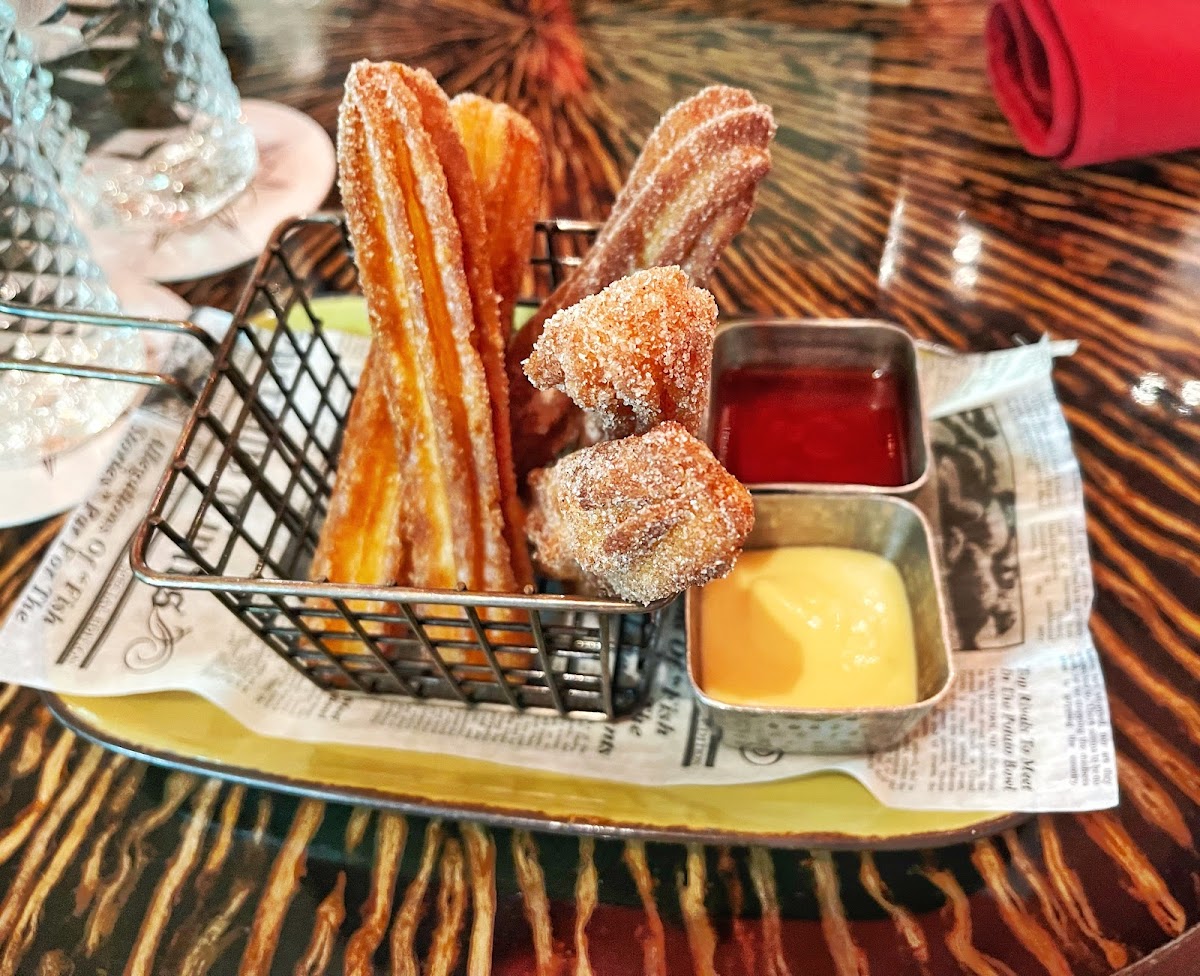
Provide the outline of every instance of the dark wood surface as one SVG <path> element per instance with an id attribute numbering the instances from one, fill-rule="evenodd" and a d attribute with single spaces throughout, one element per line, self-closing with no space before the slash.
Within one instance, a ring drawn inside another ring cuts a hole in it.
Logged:
<path id="1" fill-rule="evenodd" d="M 572 973 L 1013 974 L 1193 973 L 1200 969 L 1200 945 L 1172 944 L 1200 922 L 1200 414 L 1200 154 L 1182 154 L 1067 173 L 1023 155 L 989 95 L 983 69 L 981 0 L 925 0 L 905 9 L 794 2 L 592 3 L 576 6 L 577 31 L 559 0 L 408 0 L 240 0 L 214 7 L 242 91 L 301 107 L 332 130 L 344 70 L 356 57 L 395 58 L 429 66 L 452 92 L 469 87 L 521 106 L 553 145 L 553 204 L 558 215 L 601 216 L 643 136 L 664 108 L 709 81 L 743 84 L 774 106 L 780 126 L 774 168 L 752 223 L 725 261 L 716 290 L 724 309 L 825 316 L 883 316 L 959 349 L 992 349 L 1044 333 L 1081 340 L 1080 351 L 1055 374 L 1084 475 L 1097 594 L 1092 633 L 1104 659 L 1119 755 L 1122 806 L 1113 812 L 1044 816 L 998 837 L 938 851 L 834 854 L 590 842 L 470 828 L 285 797 L 145 766 L 83 743 L 56 725 L 32 692 L 0 689 L 0 974 L 407 973 Z M 52 523 L 0 534 L 0 607 L 8 604 L 55 529 Z M 230 306 L 245 269 L 181 289 L 192 302 Z"/>

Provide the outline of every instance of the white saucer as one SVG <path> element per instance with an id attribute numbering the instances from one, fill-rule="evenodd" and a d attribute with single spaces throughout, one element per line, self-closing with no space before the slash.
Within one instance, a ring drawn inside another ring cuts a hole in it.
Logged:
<path id="1" fill-rule="evenodd" d="M 157 241 L 149 234 L 136 234 L 128 230 L 84 228 L 102 265 L 120 263 L 135 266 L 143 276 L 161 282 L 184 281 L 221 272 L 258 257 L 274 228 L 286 218 L 307 214 L 319 208 L 333 184 L 337 165 L 333 142 L 320 125 L 304 113 L 280 104 L 262 100 L 242 100 L 243 115 L 255 135 L 259 156 L 259 168 L 250 187 L 224 210 L 194 227 L 180 229 Z"/>
<path id="2" fill-rule="evenodd" d="M 71 449 L 25 466 L 0 469 L 0 529 L 35 522 L 74 507 L 88 496 L 102 470 L 112 456 L 125 429 L 124 419 L 120 419 L 99 434 Z M 189 304 L 179 296 L 153 283 L 131 277 L 128 272 L 107 269 L 111 287 L 120 301 L 123 311 L 131 315 L 172 319 L 186 318 L 191 310 Z M 139 401 L 146 388 L 131 386 L 130 406 Z"/>
<path id="3" fill-rule="evenodd" d="M 191 305 L 178 294 L 151 281 L 136 277 L 132 269 L 104 264 L 103 268 L 113 291 L 117 296 L 123 314 L 130 316 L 174 320 L 186 320 L 191 312 Z"/>

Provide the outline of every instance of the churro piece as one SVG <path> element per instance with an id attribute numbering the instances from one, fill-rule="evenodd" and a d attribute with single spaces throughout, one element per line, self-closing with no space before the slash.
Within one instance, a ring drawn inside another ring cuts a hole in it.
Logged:
<path id="1" fill-rule="evenodd" d="M 573 584 L 575 593 L 594 596 L 612 596 L 613 592 L 600 578 L 583 570 L 573 553 L 568 528 L 563 519 L 557 500 L 557 482 L 553 468 L 531 471 L 528 480 L 530 499 L 526 527 L 535 565 L 544 576 Z"/>
<path id="2" fill-rule="evenodd" d="M 516 589 L 533 583 L 532 567 L 525 542 L 524 511 L 519 498 L 513 455 L 509 384 L 506 371 L 505 350 L 512 319 L 502 322 L 491 270 L 493 258 L 482 197 L 444 92 L 427 71 L 404 68 L 411 74 L 413 90 L 420 100 L 425 117 L 433 122 L 429 128 L 445 173 L 453 209 L 460 226 L 465 268 L 468 279 L 477 329 L 471 337 L 483 366 L 492 415 L 493 446 L 498 471 L 501 514 L 504 521 L 504 531 Z M 468 386 L 465 394 L 472 397 L 477 392 Z M 477 445 L 477 450 L 488 451 L 487 445 Z"/>
<path id="3" fill-rule="evenodd" d="M 564 552 L 622 598 L 647 604 L 723 576 L 730 572 L 755 519 L 750 493 L 718 463 L 707 447 L 678 423 L 667 422 L 642 435 L 598 444 L 570 454 L 542 475 L 543 508 L 550 512 Z"/>
<path id="4" fill-rule="evenodd" d="M 395 456 L 395 434 L 387 404 L 385 378 L 377 376 L 380 349 L 372 342 L 344 430 L 335 484 L 310 570 L 311 578 L 368 585 L 384 585 L 402 578 L 405 546 L 400 524 L 401 472 Z"/>
<path id="5" fill-rule="evenodd" d="M 309 572 L 312 579 L 369 585 L 389 585 L 405 577 L 407 548 L 400 524 L 402 493 L 401 473 L 395 459 L 394 432 L 385 394 L 385 383 L 378 377 L 379 357 L 376 343 L 371 344 L 345 426 L 334 486 Z M 359 652 L 359 639 L 343 616 L 334 613 L 328 617 L 308 619 L 308 625 L 321 635 L 326 647 L 335 654 Z M 347 607 L 358 612 L 378 611 L 382 608 L 367 601 L 348 601 Z M 362 624 L 369 633 L 382 633 L 384 629 L 376 622 Z M 334 610 L 332 602 L 318 599 L 313 605 L 323 610 Z"/>
<path id="6" fill-rule="evenodd" d="M 450 101 L 451 111 L 482 199 L 489 246 L 493 284 L 500 302 L 499 317 L 502 331 L 507 337 L 512 327 L 515 304 L 524 280 L 533 246 L 535 223 L 544 206 L 546 161 L 541 139 L 528 119 L 509 106 L 471 93 L 462 93 Z"/>
<path id="7" fill-rule="evenodd" d="M 692 434 L 700 437 L 708 402 L 717 308 L 711 294 L 690 284 L 686 274 L 676 266 L 636 272 L 554 315 L 547 323 L 523 369 L 535 387 L 564 391 L 578 407 L 590 412 L 605 440 L 643 432 L 664 421 L 678 421 Z"/>
<path id="8" fill-rule="evenodd" d="M 501 485 L 506 424 L 494 425 L 494 407 L 505 400 L 499 327 L 483 228 L 482 206 L 443 93 L 428 73 L 396 64 L 359 62 L 351 68 L 340 113 L 338 147 L 341 190 L 373 333 L 378 364 L 364 379 L 382 381 L 394 439 L 393 463 L 400 472 L 399 527 L 407 548 L 407 580 L 412 585 L 452 589 L 460 583 L 472 589 L 511 591 L 518 588 L 510 539 L 515 537 Z"/>
<path id="9" fill-rule="evenodd" d="M 526 525 L 527 535 L 533 550 L 533 557 L 536 567 L 546 576 L 568 582 L 582 582 L 586 576 L 573 554 L 557 499 L 557 483 L 553 468 L 536 470 L 530 473 L 528 480 L 530 500 Z"/>
<path id="10" fill-rule="evenodd" d="M 530 498 L 526 528 L 528 538 L 533 551 L 534 565 L 544 576 L 572 584 L 572 591 L 579 595 L 609 597 L 615 594 L 600 578 L 583 570 L 573 554 L 569 537 L 557 500 L 557 483 L 552 468 L 532 471 L 528 479 Z"/>
<path id="11" fill-rule="evenodd" d="M 537 315 L 514 336 L 507 352 L 515 436 L 514 451 L 520 476 L 548 461 L 570 438 L 580 423 L 569 420 L 573 409 L 568 398 L 558 391 L 537 391 L 521 373 L 521 363 L 529 356 L 548 317 L 636 270 L 678 264 L 699 286 L 705 283 L 722 251 L 749 218 L 757 185 L 770 169 L 770 143 L 776 130 L 771 111 L 743 90 L 714 85 L 669 110 L 648 139 L 601 232 L 580 265 L 549 298 Z"/>

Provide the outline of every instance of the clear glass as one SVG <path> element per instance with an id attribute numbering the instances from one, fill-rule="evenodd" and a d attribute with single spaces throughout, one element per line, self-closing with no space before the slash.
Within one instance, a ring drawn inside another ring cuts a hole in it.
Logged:
<path id="1" fill-rule="evenodd" d="M 60 175 L 77 170 L 83 140 L 70 127 L 67 110 L 51 98 L 48 75 L 36 66 L 29 42 L 16 33 L 12 10 L 0 2 L 0 298 L 37 306 L 113 312 L 119 305 L 77 225 L 60 188 Z M 97 380 L 0 370 L 0 469 L 25 466 L 75 446 L 110 426 L 130 405 L 135 391 L 127 385 Z M 95 364 L 135 370 L 144 368 L 145 350 L 140 335 L 130 330 L 98 329 L 58 322 L 37 323 L 0 316 L 0 355 L 18 359 L 40 358 L 65 364 Z"/>
<path id="2" fill-rule="evenodd" d="M 69 2 L 54 10 L 46 27 L 39 28 L 42 64 L 54 74 L 54 95 L 70 105 L 75 123 L 87 136 L 88 150 L 76 193 L 97 226 L 132 225 L 157 232 L 200 221 L 220 211 L 248 187 L 258 165 L 254 135 L 242 121 L 240 101 L 205 0 L 101 0 L 97 2 Z"/>

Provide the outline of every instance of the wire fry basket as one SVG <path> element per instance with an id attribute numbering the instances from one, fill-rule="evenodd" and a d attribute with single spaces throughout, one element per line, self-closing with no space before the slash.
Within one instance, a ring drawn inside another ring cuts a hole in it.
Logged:
<path id="1" fill-rule="evenodd" d="M 137 577 L 165 590 L 208 590 L 292 667 L 324 690 L 390 699 L 431 700 L 608 720 L 634 713 L 645 700 L 667 601 L 648 606 L 550 592 L 550 583 L 518 595 L 308 581 L 308 571 L 333 487 L 343 428 L 356 383 L 345 363 L 351 344 L 368 340 L 326 328 L 312 302 L 318 296 L 359 293 L 346 227 L 338 215 L 323 214 L 287 221 L 278 228 L 257 263 L 199 394 L 130 553 Z M 528 280 L 536 295 L 546 295 L 594 239 L 596 226 L 571 220 L 540 223 Z"/>

